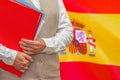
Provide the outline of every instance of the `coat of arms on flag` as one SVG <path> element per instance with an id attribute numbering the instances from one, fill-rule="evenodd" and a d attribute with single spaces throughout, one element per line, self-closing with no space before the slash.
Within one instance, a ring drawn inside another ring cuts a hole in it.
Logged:
<path id="1" fill-rule="evenodd" d="M 95 41 L 94 37 L 93 39 L 92 31 L 88 30 L 87 31 L 83 29 L 83 28 L 86 26 L 80 23 L 75 20 L 72 20 L 72 24 L 74 28 L 73 33 L 74 31 L 74 38 L 69 47 L 69 52 L 82 55 L 83 53 L 83 55 L 87 54 L 87 50 L 88 50 L 87 48 L 89 48 L 89 57 L 90 56 L 95 56 L 94 51 L 94 50 L 96 46 L 94 43 Z M 88 45 L 89 47 L 86 46 Z"/>

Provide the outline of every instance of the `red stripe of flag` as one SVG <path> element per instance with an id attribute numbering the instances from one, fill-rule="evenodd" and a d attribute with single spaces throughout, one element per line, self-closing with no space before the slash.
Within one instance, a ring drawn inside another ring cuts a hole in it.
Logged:
<path id="1" fill-rule="evenodd" d="M 101 13 L 105 14 L 106 13 L 119 14 L 120 12 L 120 0 L 64 0 L 65 5 L 68 11 L 74 12 L 87 13 Z"/>
<path id="2" fill-rule="evenodd" d="M 61 77 L 62 79 L 60 80 L 120 80 L 120 66 L 104 65 L 96 64 L 85 62 L 61 62 L 61 69 L 60 67 L 61 71 Z"/>

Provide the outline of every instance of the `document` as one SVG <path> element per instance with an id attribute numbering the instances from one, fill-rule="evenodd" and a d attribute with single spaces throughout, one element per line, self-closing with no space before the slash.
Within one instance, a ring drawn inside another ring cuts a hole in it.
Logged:
<path id="1" fill-rule="evenodd" d="M 24 3 L 14 0 L 2 0 L 0 3 L 0 43 L 9 48 L 14 49 L 19 51 L 23 51 L 22 50 L 19 46 L 19 42 L 21 39 L 22 38 L 30 39 L 33 40 L 35 36 L 38 31 L 38 28 L 42 26 L 39 26 L 41 22 L 44 15 L 42 11 L 36 10 L 36 9 L 24 4 Z M 20 77 L 22 74 L 22 73 L 18 71 L 13 67 L 6 64 L 1 61 L 0 62 L 0 68 L 1 68 L 16 75 Z"/>
<path id="2" fill-rule="evenodd" d="M 28 2 L 25 1 L 27 0 L 17 0 L 17 2 L 19 2 L 29 7 L 33 8 L 33 9 L 38 11 L 38 12 L 42 13 L 42 17 L 39 25 L 35 36 L 34 39 L 34 41 L 37 37 L 42 27 L 45 22 L 44 23 L 45 12 L 42 10 L 37 8 Z"/>

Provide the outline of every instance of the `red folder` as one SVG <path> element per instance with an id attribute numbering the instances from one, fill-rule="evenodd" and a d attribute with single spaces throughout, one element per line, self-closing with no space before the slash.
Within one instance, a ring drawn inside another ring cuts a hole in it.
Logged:
<path id="1" fill-rule="evenodd" d="M 14 0 L 1 0 L 0 3 L 0 43 L 1 43 L 5 46 L 9 48 L 14 49 L 19 51 L 23 51 L 22 50 L 19 46 L 19 41 L 22 39 L 20 38 L 34 39 L 34 37 L 36 33 L 38 27 L 42 17 L 42 13 L 41 13 L 38 11 L 33 9 L 18 2 Z M 1 68 L 14 74 L 18 75 L 19 77 L 23 74 L 22 73 L 18 71 L 13 67 L 6 64 L 1 61 L 0 62 L 0 68 Z"/>

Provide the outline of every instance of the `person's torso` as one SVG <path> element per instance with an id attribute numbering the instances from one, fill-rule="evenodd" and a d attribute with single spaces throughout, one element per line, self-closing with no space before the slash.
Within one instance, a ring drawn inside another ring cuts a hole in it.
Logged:
<path id="1" fill-rule="evenodd" d="M 57 53 L 49 54 L 43 53 L 39 53 L 41 54 L 36 55 L 32 58 L 34 58 L 34 61 L 31 65 L 27 72 L 24 73 L 21 79 L 19 79 L 11 75 L 10 73 L 4 72 L 2 73 L 0 70 L 0 74 L 1 73 L 4 75 L 2 76 L 0 75 L 1 77 L 1 79 L 0 80 L 12 80 L 10 79 L 15 80 L 60 80 L 59 77 L 60 77 L 59 68 L 59 60 L 58 55 Z M 51 37 L 55 35 L 58 27 L 59 15 L 58 0 L 39 0 L 41 8 L 45 13 L 45 23 L 42 28 L 39 34 L 39 37 L 43 38 L 47 38 Z M 31 0 L 25 0 L 27 1 L 34 5 Z M 8 77 L 7 74 L 10 75 L 12 76 L 10 76 Z"/>

